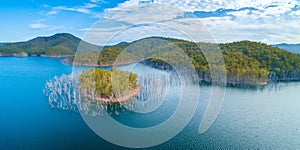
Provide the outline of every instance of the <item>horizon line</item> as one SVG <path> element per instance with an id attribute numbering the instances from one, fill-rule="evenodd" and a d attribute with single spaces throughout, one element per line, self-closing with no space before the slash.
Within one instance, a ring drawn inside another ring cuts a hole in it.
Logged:
<path id="1" fill-rule="evenodd" d="M 60 32 L 49 35 L 40 35 L 26 40 L 18 41 L 0 41 L 0 45 L 5 44 L 19 43 L 23 42 L 27 42 L 34 39 L 39 38 L 45 38 L 54 36 L 60 34 L 68 34 L 80 39 L 82 41 L 87 42 L 94 45 L 99 46 L 109 46 L 116 45 L 122 43 L 132 43 L 132 42 L 147 38 L 168 38 L 172 39 L 181 40 L 189 42 L 199 43 L 203 42 L 204 43 L 213 43 L 213 42 L 209 42 L 197 41 L 196 42 L 181 38 L 176 37 L 164 36 L 150 36 L 137 39 L 130 41 L 121 41 L 114 44 L 101 45 L 95 44 L 94 43 L 83 40 L 82 37 L 78 36 L 68 32 Z M 256 40 L 242 39 L 240 40 L 231 41 L 223 42 L 214 42 L 215 44 L 221 44 L 237 42 L 246 41 L 256 42 L 263 43 L 265 44 L 274 46 L 275 45 L 287 44 L 288 45 L 295 45 L 300 44 L 300 42 L 298 43 L 288 43 L 284 42 L 278 43 L 267 43 L 262 41 Z"/>

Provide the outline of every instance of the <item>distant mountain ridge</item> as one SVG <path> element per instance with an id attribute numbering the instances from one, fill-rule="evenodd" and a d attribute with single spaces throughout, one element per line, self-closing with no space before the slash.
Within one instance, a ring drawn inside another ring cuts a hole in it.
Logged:
<path id="1" fill-rule="evenodd" d="M 281 44 L 276 44 L 272 46 L 274 46 L 288 51 L 298 54 L 300 54 L 300 44 L 291 44 L 283 43 Z"/>
<path id="2" fill-rule="evenodd" d="M 99 49 L 101 47 L 86 42 L 81 40 L 80 38 L 74 36 L 74 35 L 67 33 L 59 33 L 52 36 L 46 37 L 38 37 L 25 42 L 8 43 L 0 44 L 0 54 L 3 56 L 10 56 L 17 53 L 25 53 L 29 55 L 30 56 L 56 56 L 73 55 L 75 54 L 77 49 L 83 49 L 87 52 L 88 51 L 94 51 Z"/>

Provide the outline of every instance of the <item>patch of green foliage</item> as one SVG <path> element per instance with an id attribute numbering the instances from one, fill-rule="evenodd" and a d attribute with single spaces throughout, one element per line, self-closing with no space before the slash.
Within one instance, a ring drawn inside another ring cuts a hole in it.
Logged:
<path id="1" fill-rule="evenodd" d="M 137 88 L 137 79 L 138 75 L 127 71 L 123 71 L 115 69 L 113 66 L 112 70 L 101 70 L 97 68 L 95 69 L 83 71 L 83 73 L 79 76 L 80 84 L 80 89 L 84 91 L 84 92 L 88 94 L 92 94 L 96 95 L 100 97 L 121 97 L 131 92 L 132 90 Z"/>
<path id="2" fill-rule="evenodd" d="M 210 82 L 210 69 L 214 67 L 217 68 L 222 62 L 219 60 L 211 60 L 210 66 L 203 52 L 204 48 L 207 55 L 211 55 L 210 58 L 220 58 L 218 57 L 214 57 L 215 53 L 213 52 L 220 50 L 223 56 L 225 63 L 228 83 L 237 84 L 264 84 L 274 78 L 277 80 L 300 80 L 300 55 L 292 53 L 276 47 L 258 42 L 244 41 L 229 43 L 217 44 L 219 45 L 208 43 L 195 43 L 187 41 L 167 38 L 158 38 L 160 39 L 167 40 L 171 43 L 174 44 L 184 51 L 190 59 L 194 65 L 196 70 L 198 73 L 200 80 Z M 85 62 L 89 57 L 93 56 L 98 65 L 109 65 L 113 64 L 121 52 L 131 44 L 126 42 L 125 44 L 121 44 L 104 48 L 102 51 L 97 51 L 98 55 L 95 55 L 96 52 L 78 55 L 78 62 Z M 181 64 L 184 56 L 174 53 L 170 53 L 166 50 L 164 51 L 168 46 L 164 47 L 157 47 L 163 51 L 160 55 L 165 56 L 173 57 L 171 64 Z M 147 41 L 132 48 L 134 52 L 126 51 L 129 53 L 134 54 L 134 58 L 130 55 L 132 62 L 137 62 L 139 58 L 143 58 L 143 53 L 139 54 L 139 49 L 144 49 L 143 44 L 147 45 Z M 164 60 L 150 58 L 147 61 L 155 65 L 162 65 Z M 151 54 L 151 48 L 147 51 Z M 131 62 L 123 62 L 127 64 Z M 171 62 L 165 62 L 165 64 L 170 63 Z"/>

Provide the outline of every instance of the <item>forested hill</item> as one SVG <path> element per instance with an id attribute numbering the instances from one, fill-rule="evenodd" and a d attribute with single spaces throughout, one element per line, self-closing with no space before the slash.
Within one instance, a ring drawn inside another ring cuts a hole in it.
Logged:
<path id="1" fill-rule="evenodd" d="M 60 33 L 49 37 L 38 37 L 31 40 L 25 42 L 7 43 L 0 44 L 0 56 L 25 55 L 24 56 L 30 55 L 28 56 L 40 56 L 44 55 L 49 56 L 57 56 L 70 55 L 74 55 L 76 51 L 79 44 L 80 42 L 80 46 L 87 51 L 93 51 L 98 49 L 101 47 L 93 45 L 83 41 L 81 41 L 81 39 L 76 37 L 71 34 L 65 33 Z"/>
<path id="2" fill-rule="evenodd" d="M 234 81 L 238 80 L 239 81 L 244 74 L 250 78 L 254 83 L 258 81 L 268 82 L 269 81 L 300 81 L 300 55 L 290 52 L 286 51 L 282 49 L 265 44 L 261 43 L 246 41 L 236 42 L 224 44 L 219 45 L 223 53 L 226 65 L 227 71 L 235 74 L 235 79 L 233 74 L 228 78 L 234 78 Z M 242 78 L 242 80 L 247 82 L 248 78 Z"/>
<path id="3" fill-rule="evenodd" d="M 76 55 L 76 65 L 97 65 L 104 66 L 113 64 L 120 53 L 130 46 L 132 49 L 131 55 L 133 59 L 126 60 L 118 63 L 124 64 L 143 61 L 143 63 L 164 69 L 171 68 L 168 64 L 159 59 L 154 59 L 142 60 L 144 54 L 139 51 L 143 50 L 150 54 L 158 48 L 162 50 L 161 55 L 172 57 L 173 64 L 184 63 L 181 61 L 184 57 L 176 53 L 169 53 L 170 45 L 168 44 L 163 44 L 158 47 L 151 48 L 151 39 L 167 41 L 180 48 L 189 56 L 195 67 L 201 81 L 210 83 L 211 81 L 210 67 L 218 67 L 220 62 L 217 60 L 209 66 L 202 52 L 203 48 L 210 49 L 212 53 L 209 55 L 214 55 L 214 51 L 220 47 L 226 66 L 227 80 L 229 84 L 238 85 L 264 85 L 271 81 L 285 81 L 300 80 L 300 55 L 282 49 L 277 47 L 258 42 L 244 41 L 229 43 L 216 44 L 206 43 L 195 43 L 177 39 L 157 37 L 151 37 L 138 40 L 131 43 L 124 42 L 111 46 L 102 47 L 93 45 L 83 41 L 73 35 L 65 33 L 61 33 L 48 37 L 38 37 L 27 42 L 7 43 L 0 44 L 0 56 L 59 56 L 74 55 L 78 47 L 79 43 L 81 43 L 79 48 L 89 53 L 87 53 Z M 73 63 L 74 59 L 74 56 L 69 56 L 66 62 Z"/>
<path id="4" fill-rule="evenodd" d="M 182 40 L 163 38 L 158 38 L 160 39 L 167 40 L 181 48 L 191 59 L 195 67 L 201 81 L 210 83 L 211 79 L 209 66 L 202 52 L 200 47 L 204 47 L 212 49 L 219 47 L 223 55 L 226 67 L 227 78 L 228 84 L 237 85 L 264 85 L 271 81 L 291 81 L 300 80 L 300 55 L 295 54 L 273 46 L 258 42 L 244 41 L 229 43 L 218 44 L 202 43 L 194 43 Z M 76 65 L 95 65 L 91 60 L 97 59 L 98 61 L 96 65 L 111 65 L 122 51 L 132 43 L 124 43 L 104 48 L 101 52 L 95 52 L 79 55 L 76 56 Z M 139 42 L 140 44 L 132 44 L 136 46 L 132 48 L 138 51 L 133 53 L 135 56 L 131 62 L 119 62 L 124 64 L 142 60 L 142 56 L 139 56 L 138 50 L 147 47 L 147 39 L 143 42 Z M 161 68 L 170 68 L 167 64 L 161 60 L 157 59 L 144 60 L 144 63 Z M 184 58 L 176 54 L 171 54 L 166 51 L 160 55 L 166 55 L 174 57 L 173 63 L 181 63 L 181 58 Z M 219 62 L 217 62 L 210 67 L 217 67 Z M 167 44 L 166 47 L 158 47 L 163 50 L 168 48 Z M 70 61 L 71 63 L 75 57 L 70 57 Z M 147 52 L 151 53 L 152 49 L 147 49 Z M 144 40 L 142 39 L 137 41 Z"/>

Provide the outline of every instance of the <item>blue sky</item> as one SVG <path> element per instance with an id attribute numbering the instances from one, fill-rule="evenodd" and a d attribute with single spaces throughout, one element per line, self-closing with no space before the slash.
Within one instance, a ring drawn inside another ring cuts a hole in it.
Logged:
<path id="1" fill-rule="evenodd" d="M 110 2 L 93 0 L 92 1 L 76 0 L 1 0 L 0 9 L 0 16 L 2 19 L 0 26 L 1 35 L 0 36 L 0 42 L 19 41 L 27 40 L 33 38 L 37 36 L 45 36 L 54 34 L 60 32 L 66 32 L 71 33 L 77 36 L 81 37 L 85 32 L 80 29 L 90 27 L 93 23 L 101 18 L 101 15 L 106 8 L 116 7 L 118 3 L 124 2 L 124 0 L 115 0 Z"/>
<path id="2" fill-rule="evenodd" d="M 134 25 L 143 23 L 146 21 L 151 22 L 162 23 L 176 26 L 185 24 L 187 26 L 180 26 L 184 32 L 185 29 L 189 35 L 199 31 L 203 26 L 216 42 L 228 42 L 244 40 L 248 40 L 259 41 L 267 43 L 300 43 L 300 9 L 299 2 L 295 0 L 194 0 L 151 0 L 151 4 L 141 4 L 141 1 L 150 1 L 147 0 L 64 0 L 1 0 L 0 11 L 0 15 L 3 21 L 0 25 L 0 42 L 4 42 L 25 41 L 38 36 L 47 36 L 62 32 L 70 33 L 82 38 L 86 35 L 91 35 L 93 25 L 93 30 L 97 32 L 97 37 L 103 36 L 100 41 L 92 41 L 96 37 L 85 38 L 85 40 L 98 44 L 103 44 L 105 40 L 113 35 L 118 31 L 123 30 Z M 115 42 L 126 41 L 131 41 L 142 37 L 154 35 L 176 37 L 183 37 L 168 29 L 154 25 L 150 26 L 141 26 L 125 32 L 115 39 Z M 205 37 L 198 37 L 195 35 L 190 35 L 199 41 Z M 165 5 L 169 7 L 176 8 L 177 10 L 159 6 L 160 5 Z M 90 34 L 86 34 L 87 30 Z"/>

